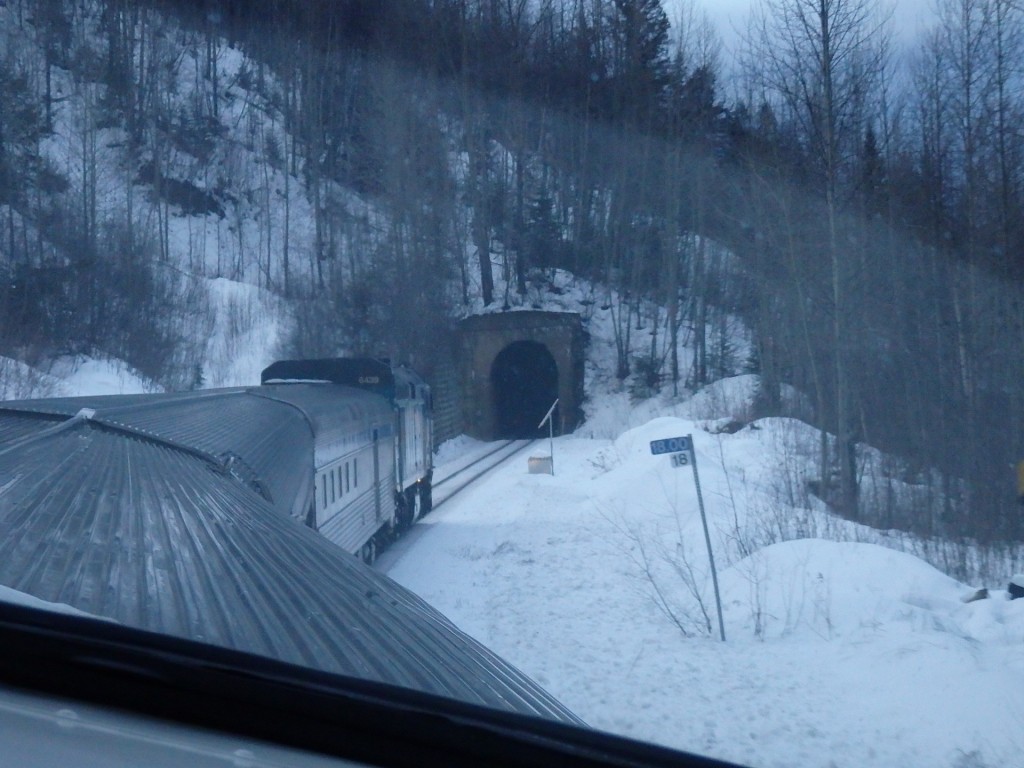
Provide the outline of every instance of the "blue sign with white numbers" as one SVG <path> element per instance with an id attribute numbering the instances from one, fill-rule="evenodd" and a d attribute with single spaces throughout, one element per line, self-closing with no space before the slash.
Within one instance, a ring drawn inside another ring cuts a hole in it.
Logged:
<path id="1" fill-rule="evenodd" d="M 692 442 L 689 436 L 676 437 L 652 441 L 650 445 L 652 455 L 659 455 L 669 453 L 676 453 L 692 451 Z"/>

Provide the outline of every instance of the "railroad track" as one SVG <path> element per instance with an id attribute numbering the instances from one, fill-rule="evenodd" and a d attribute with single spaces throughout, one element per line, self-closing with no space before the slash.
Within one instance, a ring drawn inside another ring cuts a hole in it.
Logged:
<path id="1" fill-rule="evenodd" d="M 436 509 L 480 478 L 516 454 L 524 450 L 536 441 L 532 439 L 521 439 L 504 441 L 498 446 L 439 480 L 434 482 L 433 489 L 434 501 L 432 509 Z"/>
<path id="2" fill-rule="evenodd" d="M 429 529 L 431 520 L 437 509 L 484 475 L 498 467 L 536 442 L 536 440 L 523 439 L 506 441 L 442 477 L 433 484 L 433 511 L 424 518 L 424 525 L 419 520 L 401 537 L 380 554 L 374 564 L 375 568 L 385 573 L 401 559 L 402 555 Z"/>

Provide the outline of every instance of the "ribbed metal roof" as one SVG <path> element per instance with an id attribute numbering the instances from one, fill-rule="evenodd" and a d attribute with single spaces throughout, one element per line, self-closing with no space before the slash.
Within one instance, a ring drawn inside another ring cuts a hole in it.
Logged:
<path id="1" fill-rule="evenodd" d="M 325 388 L 311 386 L 308 393 L 290 387 L 284 395 L 292 404 L 266 398 L 283 394 L 266 388 L 221 391 L 207 395 L 141 396 L 137 398 L 80 398 L 0 405 L 0 570 L 0 584 L 140 628 L 201 640 L 308 666 L 502 708 L 567 720 L 576 719 L 534 683 L 464 634 L 424 602 L 297 522 L 226 470 L 220 460 L 221 449 L 232 451 L 260 470 L 296 471 L 282 458 L 294 449 L 311 452 L 310 421 L 329 402 Z M 95 415 L 43 419 L 39 413 L 70 415 L 95 407 Z M 352 417 L 377 403 L 354 399 Z M 279 492 L 289 484 L 283 479 L 273 481 Z M 221 426 L 225 420 L 236 425 L 234 433 Z"/>
<path id="2" fill-rule="evenodd" d="M 0 446 L 16 441 L 52 427 L 57 420 L 42 414 L 6 414 L 0 402 Z"/>
<path id="3" fill-rule="evenodd" d="M 257 478 L 275 506 L 303 521 L 309 505 L 310 481 L 314 452 L 353 435 L 353 424 L 372 418 L 388 424 L 392 416 L 386 402 L 359 389 L 327 384 L 291 384 L 244 388 L 234 388 L 156 395 L 129 395 L 47 399 L 3 403 L 0 407 L 0 434 L 30 429 L 18 420 L 3 420 L 2 413 L 6 409 L 59 419 L 73 416 L 85 407 L 94 411 L 96 419 L 108 424 L 121 425 L 210 453 L 219 459 L 241 461 L 237 474 Z"/>

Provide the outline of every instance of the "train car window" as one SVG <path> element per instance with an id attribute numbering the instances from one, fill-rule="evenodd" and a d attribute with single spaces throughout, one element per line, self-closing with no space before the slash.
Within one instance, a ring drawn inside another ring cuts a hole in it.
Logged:
<path id="1" fill-rule="evenodd" d="M 336 481 L 335 475 L 333 469 L 329 472 L 331 480 L 331 498 L 332 504 L 336 499 Z"/>
<path id="2" fill-rule="evenodd" d="M 353 487 L 358 488 L 358 468 L 357 459 L 353 459 Z"/>
<path id="3" fill-rule="evenodd" d="M 323 501 L 322 508 L 326 510 L 328 502 L 327 501 L 327 492 L 326 477 L 321 475 L 321 479 L 323 483 L 322 487 Z"/>
<path id="4" fill-rule="evenodd" d="M 350 489 L 350 474 L 349 465 L 346 461 L 345 468 L 345 490 L 347 493 Z"/>
<path id="5" fill-rule="evenodd" d="M 342 475 L 342 467 L 340 464 L 337 468 L 337 480 L 339 492 L 339 496 L 343 496 L 349 489 L 343 484 Z"/>

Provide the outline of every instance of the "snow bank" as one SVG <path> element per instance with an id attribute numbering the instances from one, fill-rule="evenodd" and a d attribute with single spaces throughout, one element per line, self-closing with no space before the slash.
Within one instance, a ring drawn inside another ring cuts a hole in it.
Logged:
<path id="1" fill-rule="evenodd" d="M 208 340 L 201 382 L 204 387 L 243 386 L 259 384 L 261 371 L 274 361 L 285 328 L 286 316 L 283 303 L 270 292 L 252 285 L 223 278 L 206 280 L 211 310 L 214 318 L 213 330 Z"/>
<path id="2" fill-rule="evenodd" d="M 994 591 L 993 599 L 966 604 L 960 600 L 970 590 L 915 557 L 867 543 L 809 538 L 760 545 L 756 533 L 791 521 L 799 511 L 780 502 L 771 483 L 780 463 L 779 447 L 813 437 L 813 430 L 790 419 L 764 419 L 734 434 L 709 434 L 693 419 L 659 417 L 608 440 L 571 436 L 555 439 L 556 476 L 527 474 L 525 455 L 503 466 L 486 484 L 466 492 L 427 517 L 413 532 L 414 543 L 383 563 L 391 576 L 425 598 L 463 629 L 527 672 L 595 727 L 755 766 L 972 766 L 1017 765 L 1024 745 L 1019 713 L 1024 712 L 1024 603 Z M 686 434 L 694 437 L 706 509 L 718 563 L 728 642 L 717 642 L 717 621 L 692 472 L 650 454 L 649 441 Z M 864 530 L 847 523 L 839 533 L 852 539 Z"/>
<path id="3" fill-rule="evenodd" d="M 11 358 L 0 356 L 0 400 L 7 400 L 26 399 L 57 396 L 69 394 L 68 388 L 60 378 L 41 372 L 22 362 Z"/>
<path id="4" fill-rule="evenodd" d="M 21 362 L 0 356 L 0 399 L 5 400 L 74 396 L 132 394 L 161 391 L 160 387 L 147 379 L 124 362 L 114 358 L 96 358 L 80 355 L 60 357 L 47 364 L 45 372 Z"/>
<path id="5" fill-rule="evenodd" d="M 112 358 L 94 358 L 85 356 L 61 357 L 53 363 L 50 373 L 63 381 L 63 387 L 70 396 L 133 394 L 159 392 L 162 388 L 147 379 L 122 361 Z"/>
<path id="6" fill-rule="evenodd" d="M 809 634 L 830 639 L 838 637 L 856 638 L 884 627 L 890 632 L 898 626 L 911 631 L 919 629 L 949 631 L 965 637 L 970 634 L 958 625 L 978 610 L 960 600 L 968 589 L 916 557 L 873 544 L 807 539 L 777 543 L 760 550 L 723 571 L 721 582 L 723 601 L 730 621 L 729 632 L 768 638 Z"/>

